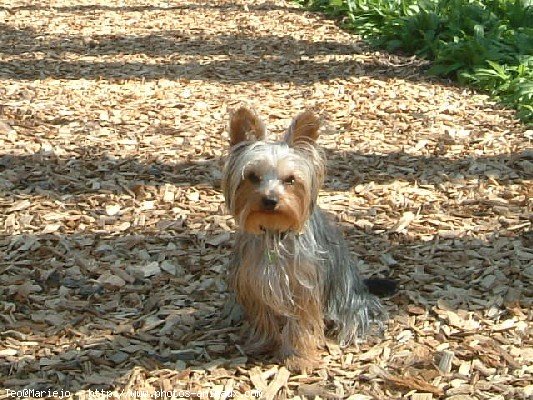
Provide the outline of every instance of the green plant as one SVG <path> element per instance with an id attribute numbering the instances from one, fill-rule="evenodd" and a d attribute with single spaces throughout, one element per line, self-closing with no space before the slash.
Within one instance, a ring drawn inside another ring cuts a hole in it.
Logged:
<path id="1" fill-rule="evenodd" d="M 392 51 L 414 54 L 433 60 L 429 73 L 452 78 L 486 92 L 502 102 L 516 108 L 520 117 L 527 122 L 533 122 L 532 88 L 533 82 L 533 0 L 351 0 L 306 0 L 303 4 L 337 17 L 342 16 L 346 26 L 355 31 L 375 46 Z"/>

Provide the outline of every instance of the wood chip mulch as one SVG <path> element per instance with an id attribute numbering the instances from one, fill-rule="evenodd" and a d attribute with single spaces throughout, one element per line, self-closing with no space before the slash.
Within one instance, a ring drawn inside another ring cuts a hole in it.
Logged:
<path id="1" fill-rule="evenodd" d="M 139 398 L 187 390 L 204 398 L 250 398 L 253 389 L 267 399 L 492 399 L 530 399 L 533 395 L 532 284 L 533 132 L 516 121 L 514 113 L 469 90 L 426 78 L 424 61 L 376 52 L 331 21 L 282 0 L 137 1 L 5 0 L 0 4 L 0 397 Z M 223 318 L 228 295 L 224 280 L 235 224 L 224 212 L 219 176 L 227 143 L 227 110 L 243 102 L 255 107 L 275 133 L 281 133 L 295 114 L 309 107 L 321 114 L 326 124 L 320 142 L 328 154 L 328 177 L 319 202 L 336 215 L 365 275 L 390 276 L 400 281 L 400 293 L 385 302 L 391 317 L 385 334 L 344 349 L 330 342 L 323 354 L 325 366 L 311 374 L 294 374 L 269 359 L 249 359 L 241 349 L 242 325 Z"/>

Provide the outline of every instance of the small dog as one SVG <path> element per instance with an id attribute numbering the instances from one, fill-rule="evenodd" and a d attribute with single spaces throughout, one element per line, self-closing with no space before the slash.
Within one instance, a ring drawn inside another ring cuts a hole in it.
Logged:
<path id="1" fill-rule="evenodd" d="M 325 330 L 337 337 L 342 345 L 353 343 L 356 338 L 368 332 L 374 322 L 380 327 L 387 316 L 379 300 L 369 290 L 388 293 L 394 290 L 386 280 L 362 280 L 340 232 L 317 206 L 317 197 L 325 174 L 325 158 L 315 143 L 319 134 L 319 120 L 310 110 L 294 118 L 282 142 L 268 142 L 265 126 L 255 112 L 243 107 L 231 113 L 229 130 L 231 150 L 224 169 L 222 185 L 227 207 L 239 226 L 231 267 L 230 282 L 250 324 L 250 333 L 245 350 L 253 354 L 275 353 L 289 368 L 300 370 L 312 369 L 319 365 L 318 353 L 325 341 Z"/>

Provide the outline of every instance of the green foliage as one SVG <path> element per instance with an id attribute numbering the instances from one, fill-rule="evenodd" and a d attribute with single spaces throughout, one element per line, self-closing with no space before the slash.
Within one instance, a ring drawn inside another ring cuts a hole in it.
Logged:
<path id="1" fill-rule="evenodd" d="M 486 92 L 502 102 L 516 108 L 524 121 L 533 123 L 533 0 L 325 0 L 298 0 L 310 8 L 323 11 L 336 17 L 343 16 L 345 25 L 360 34 L 374 45 L 392 51 L 414 54 L 432 60 L 431 74 L 453 78 Z"/>

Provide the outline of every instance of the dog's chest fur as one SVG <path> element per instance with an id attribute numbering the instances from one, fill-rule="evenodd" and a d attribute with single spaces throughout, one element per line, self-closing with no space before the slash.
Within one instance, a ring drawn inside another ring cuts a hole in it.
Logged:
<path id="1" fill-rule="evenodd" d="M 290 232 L 285 234 L 266 232 L 262 235 L 256 235 L 241 233 L 236 243 L 238 247 L 234 257 L 232 269 L 233 283 L 241 298 L 246 296 L 245 302 L 253 299 L 266 305 L 278 314 L 287 317 L 293 316 L 303 299 L 313 300 L 321 303 L 322 297 L 322 264 L 317 256 L 318 251 L 316 243 L 311 242 L 304 232 L 300 234 Z"/>

